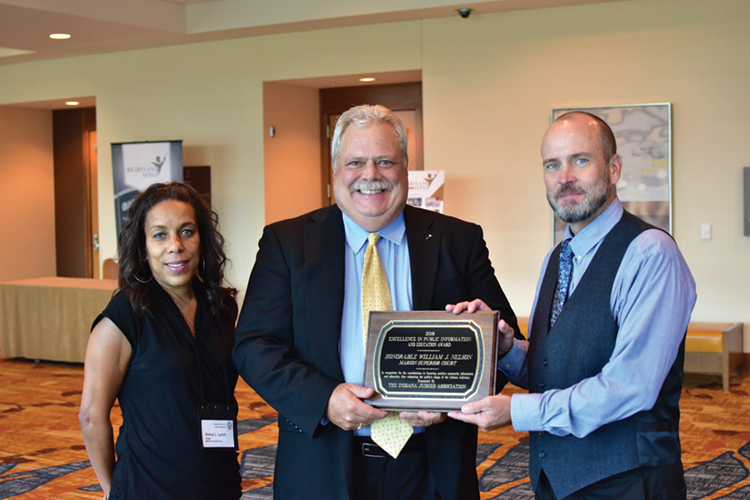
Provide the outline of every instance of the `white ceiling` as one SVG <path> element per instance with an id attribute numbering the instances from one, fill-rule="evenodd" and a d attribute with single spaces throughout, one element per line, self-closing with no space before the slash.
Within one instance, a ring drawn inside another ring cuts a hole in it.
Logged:
<path id="1" fill-rule="evenodd" d="M 472 22 L 472 19 L 485 13 L 622 0 L 476 0 L 463 5 L 450 0 L 165 0 L 0 0 L 0 65 L 28 61 L 213 40 L 364 24 L 455 16 L 459 22 Z M 460 21 L 456 8 L 473 7 L 472 17 Z M 70 40 L 51 40 L 48 35 L 60 32 L 72 34 Z"/>
<path id="2" fill-rule="evenodd" d="M 515 10 L 555 7 L 628 0 L 475 0 L 465 4 L 457 4 L 454 0 L 121 0 L 0 0 L 0 65 L 30 61 L 215 40 L 348 26 L 455 16 L 457 22 L 475 22 L 483 14 Z M 421 80 L 421 72 L 417 70 L 384 74 L 350 75 L 290 81 L 286 83 L 315 88 L 362 85 L 357 79 L 361 76 L 375 76 L 378 84 Z M 10 105 L 15 107 L 45 109 L 65 109 L 67 100 L 75 100 L 83 107 L 96 105 L 95 96 L 80 96 L 68 98 Z M 51 40 L 48 35 L 61 32 L 72 35 L 69 40 Z M 457 8 L 472 8 L 473 12 L 468 19 L 460 19 Z"/>

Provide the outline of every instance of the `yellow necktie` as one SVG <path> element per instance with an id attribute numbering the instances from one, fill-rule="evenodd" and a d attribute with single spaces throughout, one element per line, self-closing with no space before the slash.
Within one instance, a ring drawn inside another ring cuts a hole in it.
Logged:
<path id="1" fill-rule="evenodd" d="M 362 306 L 363 328 L 365 347 L 365 354 L 367 351 L 367 334 L 369 322 L 369 311 L 392 311 L 390 289 L 386 273 L 377 249 L 377 243 L 381 237 L 376 233 L 370 233 L 368 239 L 369 243 L 365 253 L 362 282 Z"/>
<path id="2" fill-rule="evenodd" d="M 370 311 L 392 311 L 390 290 L 386 274 L 376 246 L 380 236 L 376 233 L 370 233 L 368 239 L 369 243 L 365 254 L 362 283 L 362 309 L 365 356 L 367 352 L 367 335 Z M 374 421 L 371 425 L 371 436 L 373 441 L 393 457 L 396 459 L 413 432 L 412 426 L 400 418 L 398 412 L 391 412 L 385 419 Z"/>

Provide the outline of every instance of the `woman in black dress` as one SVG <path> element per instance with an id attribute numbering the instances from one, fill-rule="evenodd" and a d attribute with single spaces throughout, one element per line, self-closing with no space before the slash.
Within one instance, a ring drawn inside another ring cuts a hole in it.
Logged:
<path id="1" fill-rule="evenodd" d="M 241 495 L 236 432 L 237 404 L 233 394 L 238 375 L 230 359 L 237 311 L 235 289 L 223 286 L 226 257 L 216 215 L 195 191 L 184 183 L 154 184 L 135 199 L 119 238 L 119 288 L 106 308 L 94 322 L 85 357 L 83 393 L 79 417 L 88 455 L 107 499 L 188 499 L 237 500 Z M 123 420 L 115 448 L 109 412 L 118 398 Z"/>

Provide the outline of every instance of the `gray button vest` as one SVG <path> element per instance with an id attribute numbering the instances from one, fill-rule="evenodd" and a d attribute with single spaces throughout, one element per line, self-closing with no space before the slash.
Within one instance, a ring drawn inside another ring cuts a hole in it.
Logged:
<path id="1" fill-rule="evenodd" d="M 557 280 L 560 246 L 552 253 L 540 290 L 533 320 L 528 355 L 530 393 L 540 393 L 550 389 L 564 389 L 601 372 L 613 352 L 618 329 L 611 312 L 610 299 L 614 280 L 628 246 L 643 231 L 654 227 L 625 211 L 622 218 L 605 238 L 574 292 L 568 299 L 553 328 L 549 329 L 549 316 Z M 535 490 L 542 469 L 546 475 L 557 497 L 562 498 L 602 479 L 639 467 L 671 464 L 680 460 L 679 423 L 679 400 L 682 383 L 684 352 L 684 340 L 652 409 L 603 426 L 584 438 L 569 435 L 560 437 L 544 432 L 530 432 L 530 479 Z"/>

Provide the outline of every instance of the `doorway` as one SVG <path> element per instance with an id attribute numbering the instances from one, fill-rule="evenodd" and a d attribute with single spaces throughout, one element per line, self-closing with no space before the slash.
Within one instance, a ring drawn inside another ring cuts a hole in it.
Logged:
<path id="1" fill-rule="evenodd" d="M 96 120 L 95 107 L 72 109 L 52 110 L 55 208 L 56 276 L 80 278 L 99 278 L 97 191 L 97 165 Z"/>

